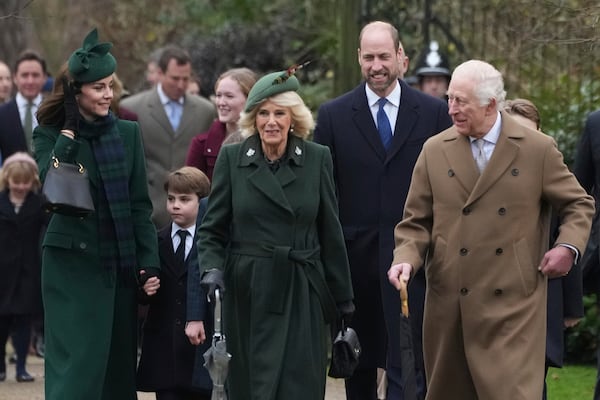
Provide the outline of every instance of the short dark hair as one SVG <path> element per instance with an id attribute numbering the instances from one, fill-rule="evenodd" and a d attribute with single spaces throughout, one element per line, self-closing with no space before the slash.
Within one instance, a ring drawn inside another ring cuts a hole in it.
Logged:
<path id="1" fill-rule="evenodd" d="M 183 194 L 194 193 L 201 199 L 209 194 L 210 190 L 210 182 L 207 176 L 197 168 L 189 166 L 185 166 L 169 174 L 164 184 L 164 188 L 165 192 L 170 191 Z"/>
<path id="2" fill-rule="evenodd" d="M 27 49 L 20 53 L 14 65 L 14 69 L 13 73 L 16 74 L 21 63 L 25 61 L 37 61 L 42 67 L 43 73 L 47 76 L 47 66 L 46 62 L 39 53 L 31 49 Z"/>
<path id="3" fill-rule="evenodd" d="M 175 59 L 177 64 L 181 66 L 182 65 L 191 64 L 191 57 L 187 51 L 174 45 L 171 45 L 166 47 L 162 50 L 158 64 L 159 67 L 163 73 L 167 71 L 168 65 L 171 59 Z"/>

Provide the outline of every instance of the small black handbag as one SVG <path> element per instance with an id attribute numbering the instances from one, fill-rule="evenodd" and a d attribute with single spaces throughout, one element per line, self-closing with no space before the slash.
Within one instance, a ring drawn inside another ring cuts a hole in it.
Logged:
<path id="1" fill-rule="evenodd" d="M 42 191 L 46 198 L 43 206 L 46 211 L 69 216 L 78 217 L 84 217 L 94 212 L 95 210 L 90 191 L 88 175 L 84 167 L 80 164 L 61 163 L 54 155 L 52 161 L 45 178 Z"/>
<path id="2" fill-rule="evenodd" d="M 357 333 L 351 327 L 345 327 L 342 322 L 342 328 L 338 333 L 332 344 L 331 361 L 328 376 L 335 378 L 350 378 L 358 365 L 361 348 Z"/>

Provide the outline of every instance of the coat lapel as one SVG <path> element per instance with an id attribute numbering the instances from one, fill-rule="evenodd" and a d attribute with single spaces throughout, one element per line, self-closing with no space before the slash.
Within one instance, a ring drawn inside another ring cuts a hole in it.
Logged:
<path id="1" fill-rule="evenodd" d="M 172 135 L 176 134 L 173 129 L 162 104 L 160 98 L 156 89 L 155 88 L 151 95 L 149 96 L 147 104 L 148 110 L 148 115 L 152 118 L 167 132 Z M 183 116 L 186 114 L 183 111 L 182 116 L 182 123 L 183 121 Z"/>
<path id="2" fill-rule="evenodd" d="M 491 157 L 486 167 L 469 196 L 468 203 L 472 203 L 478 199 L 489 190 L 496 181 L 506 172 L 518 155 L 519 145 L 512 139 L 520 139 L 524 137 L 523 128 L 515 122 L 504 117 L 502 112 L 502 119 L 501 132 Z"/>
<path id="3" fill-rule="evenodd" d="M 290 143 L 288 144 L 289 154 L 289 162 L 282 165 L 278 171 L 274 174 L 263 160 L 263 155 L 258 134 L 256 134 L 247 139 L 241 146 L 239 165 L 243 167 L 248 167 L 252 165 L 256 167 L 254 171 L 249 173 L 248 180 L 273 203 L 292 213 L 292 208 L 284 192 L 284 187 L 290 184 L 296 179 L 296 175 L 291 167 L 291 163 L 298 163 L 294 160 L 301 159 L 304 149 L 303 143 L 297 143 L 302 140 L 290 135 L 289 139 Z M 296 154 L 299 150 L 300 154 Z"/>
<path id="4" fill-rule="evenodd" d="M 394 133 L 386 159 L 386 163 L 390 161 L 406 142 L 412 133 L 418 119 L 418 105 L 415 103 L 410 90 L 406 84 L 399 80 L 399 84 L 401 88 L 401 95 L 396 123 L 394 130 Z"/>
<path id="5" fill-rule="evenodd" d="M 359 132 L 363 135 L 365 139 L 373 150 L 384 163 L 387 155 L 380 138 L 368 104 L 365 89 L 365 84 L 358 87 L 354 92 L 352 103 L 353 114 L 352 118 L 354 123 L 357 127 Z"/>
<path id="6" fill-rule="evenodd" d="M 158 235 L 159 247 L 160 255 L 163 260 L 162 265 L 167 267 L 165 271 L 174 276 L 179 277 L 179 270 L 183 269 L 175 258 L 172 241 L 170 234 L 171 230 L 171 224 L 170 224 L 160 231 Z"/>
<path id="7" fill-rule="evenodd" d="M 479 173 L 471 152 L 470 143 L 468 138 L 459 134 L 453 127 L 452 131 L 444 141 L 446 145 L 444 148 L 444 153 L 447 161 L 450 168 L 448 172 L 458 180 L 466 193 L 471 193 L 479 177 Z"/>

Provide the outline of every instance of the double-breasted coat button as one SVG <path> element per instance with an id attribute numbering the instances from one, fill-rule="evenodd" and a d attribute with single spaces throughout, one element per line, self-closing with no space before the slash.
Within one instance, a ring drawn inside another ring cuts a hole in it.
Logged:
<path id="1" fill-rule="evenodd" d="M 518 176 L 519 174 L 519 170 L 515 168 L 511 170 L 511 174 L 514 176 Z"/>
<path id="2" fill-rule="evenodd" d="M 503 249 L 501 248 L 497 248 L 496 251 L 496 255 L 501 255 L 503 253 Z"/>
<path id="3" fill-rule="evenodd" d="M 79 245 L 80 249 L 81 249 L 83 250 L 87 248 L 87 244 L 83 242 L 82 241 Z"/>
<path id="4" fill-rule="evenodd" d="M 463 288 L 460 289 L 461 296 L 462 295 L 467 295 L 468 293 L 468 289 L 463 287 Z"/>
<path id="5" fill-rule="evenodd" d="M 460 251 L 460 255 L 463 256 L 467 255 L 468 253 L 468 249 L 464 248 L 461 248 Z"/>
<path id="6" fill-rule="evenodd" d="M 449 170 L 448 171 L 448 176 L 450 177 L 454 177 L 455 175 L 454 171 L 451 169 Z"/>
<path id="7" fill-rule="evenodd" d="M 469 207 L 464 207 L 462 211 L 463 215 L 469 215 L 471 212 L 471 208 Z"/>
<path id="8" fill-rule="evenodd" d="M 503 207 L 502 207 L 498 209 L 498 214 L 501 215 L 505 215 L 506 213 L 506 209 Z"/>
<path id="9" fill-rule="evenodd" d="M 503 294 L 503 290 L 501 289 L 495 289 L 494 291 L 494 295 L 498 296 Z"/>
<path id="10" fill-rule="evenodd" d="M 181 320 L 178 318 L 175 319 L 175 324 L 177 325 L 181 325 Z"/>

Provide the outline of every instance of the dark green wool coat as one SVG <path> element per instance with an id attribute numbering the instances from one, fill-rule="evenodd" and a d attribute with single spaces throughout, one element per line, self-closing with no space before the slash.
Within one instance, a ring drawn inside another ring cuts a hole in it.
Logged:
<path id="1" fill-rule="evenodd" d="M 42 290 L 45 312 L 45 400 L 135 400 L 136 336 L 136 298 L 135 271 L 130 271 L 127 278 L 134 284 L 125 285 L 116 281 L 114 271 L 109 271 L 101 265 L 98 250 L 100 241 L 98 217 L 95 213 L 82 219 L 54 214 L 51 218 L 43 243 L 42 260 Z M 137 265 L 139 269 L 159 266 L 156 233 L 150 218 L 152 207 L 148 196 L 144 155 L 137 123 L 118 121 L 118 127 L 125 149 L 132 219 L 136 245 Z M 87 168 L 90 179 L 90 189 L 97 207 L 96 191 L 99 174 L 89 142 L 82 138 L 72 140 L 60 134 L 56 127 L 36 127 L 33 137 L 36 160 L 40 168 L 40 176 L 44 179 L 53 151 L 61 162 L 79 162 Z"/>
<path id="2" fill-rule="evenodd" d="M 274 174 L 264 159 L 259 136 L 255 134 L 240 144 L 224 146 L 220 151 L 214 173 L 207 212 L 199 233 L 198 247 L 201 270 L 216 268 L 224 270 L 225 287 L 223 320 L 228 349 L 232 356 L 227 384 L 231 400 L 266 400 L 323 399 L 326 379 L 328 332 L 324 312 L 328 305 L 338 302 L 351 300 L 353 296 L 346 252 L 338 216 L 332 173 L 332 161 L 328 148 L 290 135 L 287 148 L 287 159 Z"/>

